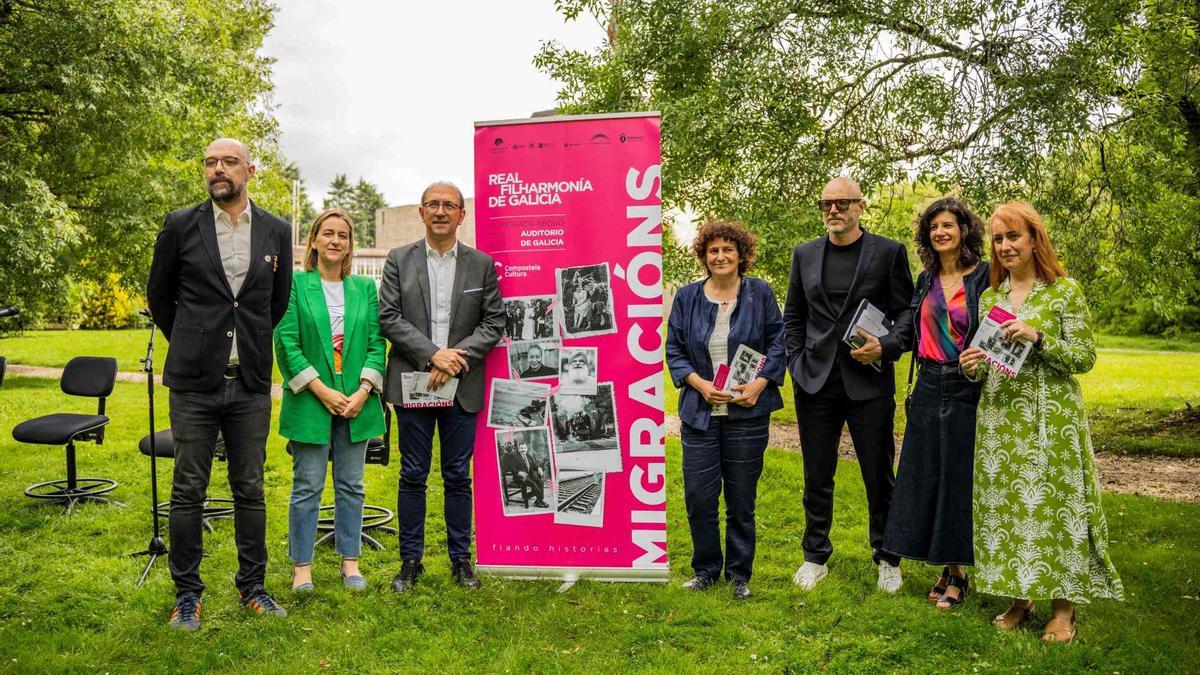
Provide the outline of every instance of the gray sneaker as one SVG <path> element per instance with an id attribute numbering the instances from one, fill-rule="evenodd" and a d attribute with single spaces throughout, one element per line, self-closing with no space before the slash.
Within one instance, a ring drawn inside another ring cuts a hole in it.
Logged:
<path id="1" fill-rule="evenodd" d="M 242 595 L 239 602 L 245 607 L 247 607 L 259 614 L 264 614 L 282 617 L 286 617 L 287 613 L 264 589 L 259 588 L 247 594 Z"/>
<path id="2" fill-rule="evenodd" d="M 169 626 L 186 631 L 194 631 L 200 629 L 200 619 L 202 603 L 200 597 L 193 593 L 184 593 L 178 597 L 169 621 Z"/>

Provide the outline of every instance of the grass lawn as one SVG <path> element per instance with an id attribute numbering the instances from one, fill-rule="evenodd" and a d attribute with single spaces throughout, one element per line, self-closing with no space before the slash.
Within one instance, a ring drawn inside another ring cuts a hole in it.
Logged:
<path id="1" fill-rule="evenodd" d="M 271 436 L 266 474 L 269 554 L 268 586 L 290 611 L 288 619 L 259 619 L 238 607 L 232 581 L 236 564 L 231 521 L 221 521 L 206 541 L 204 626 L 199 634 L 180 634 L 165 625 L 174 594 L 165 563 L 159 563 L 142 589 L 133 586 L 144 561 L 125 556 L 144 547 L 149 537 L 148 461 L 134 449 L 145 428 L 145 387 L 119 383 L 108 408 L 114 421 L 103 446 L 84 444 L 79 449 L 80 476 L 104 475 L 122 482 L 114 495 L 130 508 L 84 504 L 69 518 L 57 506 L 33 504 L 20 493 L 26 485 L 63 475 L 63 450 L 16 444 L 8 433 L 17 420 L 52 411 L 86 411 L 86 401 L 63 396 L 51 380 L 9 377 L 0 394 L 0 635 L 0 671 L 241 672 L 384 671 L 573 671 L 728 672 L 733 670 L 862 672 L 997 671 L 1197 672 L 1200 667 L 1197 593 L 1200 588 L 1200 505 L 1105 494 L 1113 556 L 1128 592 L 1126 603 L 1105 601 L 1080 609 L 1080 639 L 1069 647 L 1043 645 L 1038 638 L 1049 612 L 1040 608 L 1031 625 L 1013 634 L 998 634 L 989 623 L 1006 601 L 972 594 L 958 611 L 938 613 L 923 599 L 932 571 L 906 562 L 906 584 L 896 598 L 876 592 L 866 538 L 866 503 L 856 465 L 844 462 L 838 475 L 831 575 L 815 592 L 804 594 L 789 582 L 800 556 L 802 465 L 797 453 L 769 451 L 760 490 L 758 554 L 751 601 L 735 603 L 724 585 L 698 594 L 678 588 L 689 573 L 690 545 L 683 508 L 679 445 L 668 441 L 670 585 L 581 583 L 566 594 L 556 594 L 557 583 L 486 580 L 480 592 L 460 591 L 449 583 L 440 515 L 440 477 L 431 475 L 428 572 L 412 594 L 400 598 L 385 588 L 398 566 L 394 540 L 383 553 L 364 549 L 362 565 L 371 588 L 359 597 L 341 591 L 332 549 L 317 552 L 315 595 L 296 600 L 287 590 L 286 509 L 291 467 L 279 436 Z M 367 467 L 367 502 L 394 505 L 398 467 Z M 217 464 L 211 493 L 225 496 L 229 489 Z M 166 426 L 166 395 L 160 395 L 160 426 Z M 168 485 L 170 463 L 159 469 Z"/>

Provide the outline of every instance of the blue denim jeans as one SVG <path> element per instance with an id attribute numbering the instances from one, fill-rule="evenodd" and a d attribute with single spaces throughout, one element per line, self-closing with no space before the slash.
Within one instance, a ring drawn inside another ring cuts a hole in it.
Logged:
<path id="1" fill-rule="evenodd" d="M 367 441 L 355 443 L 350 441 L 348 420 L 334 416 L 331 425 L 330 444 L 291 443 L 293 454 L 293 486 L 289 504 L 289 555 L 295 563 L 311 563 L 313 559 L 321 498 L 325 486 L 326 466 L 332 456 L 335 495 L 334 522 L 334 546 L 342 557 L 358 557 L 361 550 L 361 536 L 365 495 L 363 482 Z"/>

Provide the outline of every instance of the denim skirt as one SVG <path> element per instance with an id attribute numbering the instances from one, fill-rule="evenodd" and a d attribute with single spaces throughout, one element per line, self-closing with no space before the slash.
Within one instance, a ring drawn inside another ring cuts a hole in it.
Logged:
<path id="1" fill-rule="evenodd" d="M 942 363 L 923 361 L 908 406 L 907 421 L 899 465 L 886 528 L 883 549 L 906 558 L 921 560 L 938 565 L 973 565 L 972 529 L 972 496 L 976 411 L 981 387 L 965 378 L 956 362 Z"/>

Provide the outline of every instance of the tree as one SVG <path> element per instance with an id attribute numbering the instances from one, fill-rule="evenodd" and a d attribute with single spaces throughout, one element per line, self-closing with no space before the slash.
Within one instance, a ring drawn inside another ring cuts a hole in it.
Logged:
<path id="1" fill-rule="evenodd" d="M 663 205 L 746 222 L 760 235 L 760 267 L 779 289 L 788 268 L 791 245 L 823 231 L 812 203 L 826 179 L 838 174 L 854 175 L 873 194 L 867 223 L 895 227 L 892 189 L 914 184 L 962 194 L 984 212 L 997 202 L 1021 196 L 1047 211 L 1055 237 L 1079 232 L 1074 216 L 1056 207 L 1063 173 L 1080 155 L 1096 156 L 1095 140 L 1144 125 L 1157 153 L 1179 168 L 1200 149 L 1195 129 L 1197 8 L 1180 0 L 906 0 L 763 0 L 738 4 L 710 0 L 558 0 L 557 7 L 569 20 L 590 14 L 608 27 L 608 41 L 594 54 L 545 43 L 534 63 L 562 84 L 558 100 L 566 113 L 656 109 L 663 112 Z M 1140 279 L 1195 265 L 1195 247 L 1171 245 L 1150 251 L 1108 246 L 1096 250 L 1106 264 L 1117 265 L 1112 253 L 1121 248 L 1120 268 Z M 1062 236 L 1068 258 L 1093 267 L 1102 260 L 1085 260 L 1087 237 Z M 1162 312 L 1179 310 L 1181 300 L 1166 287 L 1178 287 L 1178 273 L 1156 291 Z M 1153 188 L 1117 190 L 1143 212 Z M 1194 220 L 1174 229 L 1198 239 Z M 1105 178 L 1085 165 L 1088 182 Z M 1141 221 L 1126 219 L 1124 228 L 1138 227 Z"/>
<path id="2" fill-rule="evenodd" d="M 323 208 L 340 208 L 350 216 L 354 224 L 355 244 L 359 247 L 373 247 L 375 239 L 375 210 L 388 206 L 386 200 L 377 187 L 362 178 L 355 184 L 351 184 L 345 174 L 337 174 L 329 186 L 328 194 L 324 201 Z"/>
<path id="3" fill-rule="evenodd" d="M 376 186 L 360 178 L 353 191 L 353 202 L 356 221 L 359 225 L 356 229 L 356 245 L 363 247 L 373 247 L 375 243 L 376 210 L 388 207 L 386 199 Z"/>
<path id="4" fill-rule="evenodd" d="M 259 172 L 252 189 L 256 201 L 279 213 L 289 203 L 279 170 L 283 165 L 276 143 L 277 128 L 270 111 L 270 61 L 256 53 L 272 24 L 273 7 L 263 0 L 237 0 L 219 5 L 151 0 L 0 0 L 0 233 L 10 244 L 4 265 L 0 267 L 0 301 L 21 305 L 34 319 L 50 316 L 66 304 L 67 279 L 107 280 L 115 271 L 127 289 L 143 289 L 154 239 L 165 213 L 205 197 L 200 161 L 205 144 L 225 134 L 245 140 L 258 160 Z"/>

